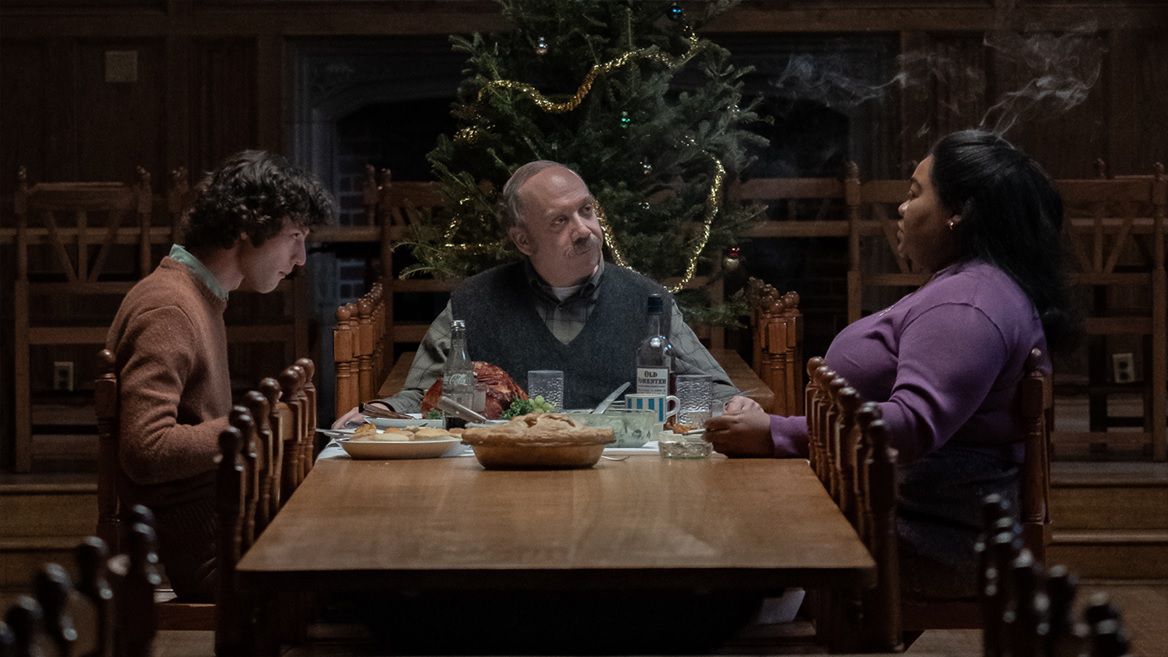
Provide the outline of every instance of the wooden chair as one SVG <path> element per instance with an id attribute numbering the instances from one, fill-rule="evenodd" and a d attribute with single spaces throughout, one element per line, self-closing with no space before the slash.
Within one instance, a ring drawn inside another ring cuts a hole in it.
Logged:
<path id="1" fill-rule="evenodd" d="M 115 551 L 122 548 L 122 535 L 138 521 L 143 519 L 140 513 L 128 519 L 124 517 L 129 510 L 123 508 L 119 493 L 119 484 L 121 469 L 119 457 L 120 433 L 118 380 L 115 357 L 109 349 L 102 349 L 97 356 L 97 377 L 95 381 L 95 408 L 98 426 L 98 517 L 97 536 Z M 188 630 L 211 630 L 214 625 L 214 606 L 208 603 L 188 603 L 175 601 L 172 589 L 160 587 L 155 593 L 160 601 L 157 610 L 158 626 L 163 629 Z"/>
<path id="2" fill-rule="evenodd" d="M 817 627 L 817 634 L 828 636 L 846 635 L 864 649 L 899 650 L 902 644 L 901 633 L 899 579 L 896 526 L 896 450 L 892 447 L 877 404 L 863 403 L 857 392 L 817 357 L 810 360 L 808 366 L 810 380 L 805 392 L 809 437 L 810 458 L 813 469 L 842 512 L 856 530 L 877 563 L 877 584 L 854 599 L 820 599 L 818 618 L 833 618 L 841 615 L 821 612 L 827 605 L 846 605 L 852 607 L 844 617 L 858 619 L 858 628 Z"/>
<path id="3" fill-rule="evenodd" d="M 1050 375 L 1038 370 L 1042 355 L 1039 349 L 1034 349 L 1028 358 L 1025 375 L 1018 392 L 1018 409 L 1025 432 L 1025 452 L 1020 481 L 1020 534 L 1023 545 L 1036 561 L 1044 562 L 1051 537 L 1050 494 L 1050 458 L 1051 454 L 1050 425 L 1052 414 L 1052 385 Z M 975 602 L 927 603 L 905 600 L 902 604 L 903 626 L 908 631 L 921 631 L 929 629 L 964 629 L 980 627 L 981 618 Z"/>
<path id="4" fill-rule="evenodd" d="M 279 383 L 271 378 L 261 381 L 260 390 L 246 393 L 243 404 L 234 407 L 229 417 L 230 426 L 221 433 L 216 482 L 216 509 L 218 524 L 216 573 L 218 580 L 215 621 L 215 648 L 218 656 L 275 654 L 274 645 L 285 638 L 294 641 L 303 639 L 309 605 L 300 598 L 289 599 L 278 609 L 261 604 L 252 594 L 239 590 L 235 583 L 235 568 L 311 469 L 314 456 L 311 439 L 315 432 L 315 392 L 311 383 L 314 367 L 311 360 L 305 358 L 281 372 Z M 252 621 L 256 614 L 277 614 L 285 619 L 286 632 L 280 636 L 258 636 Z"/>
<path id="5" fill-rule="evenodd" d="M 748 237 L 757 238 L 814 237 L 846 237 L 848 233 L 844 182 L 837 178 L 755 178 L 736 183 L 730 190 L 731 198 L 743 204 L 758 204 L 764 212 L 765 220 L 758 223 L 747 232 Z M 856 169 L 856 164 L 848 162 L 845 177 L 850 177 Z"/>
<path id="6" fill-rule="evenodd" d="M 395 312 L 395 293 L 448 294 L 458 281 L 418 277 L 400 280 L 394 258 L 394 250 L 397 244 L 407 236 L 408 227 L 421 222 L 439 212 L 446 204 L 439 183 L 431 181 L 394 181 L 390 170 L 384 169 L 378 172 L 368 165 L 364 193 L 365 215 L 369 224 L 377 223 L 381 228 L 381 279 L 384 308 L 382 319 L 383 329 L 378 335 L 384 339 L 383 354 L 390 368 L 397 353 L 396 344 L 411 346 L 421 342 L 429 323 L 396 321 Z"/>
<path id="7" fill-rule="evenodd" d="M 1103 592 L 1095 595 L 1085 604 L 1082 622 L 1074 617 L 1077 580 L 1061 565 L 1046 570 L 1020 542 L 1016 525 L 997 496 L 989 496 L 984 503 L 985 532 L 978 544 L 980 571 L 980 601 L 983 631 L 983 654 L 989 657 L 1123 657 L 1130 654 L 1130 645 L 1118 611 Z"/>
<path id="8" fill-rule="evenodd" d="M 361 402 L 357 353 L 359 346 L 359 338 L 353 317 L 356 307 L 351 303 L 339 305 L 335 313 L 336 321 L 332 334 L 332 350 L 334 361 L 334 371 L 335 417 L 340 417 Z"/>
<path id="9" fill-rule="evenodd" d="M 216 571 L 218 582 L 216 599 L 215 650 L 217 656 L 250 654 L 254 648 L 255 639 L 251 634 L 251 606 L 249 598 L 237 590 L 234 582 L 236 565 L 256 538 L 254 520 L 257 508 L 259 482 L 263 479 L 258 457 L 256 424 L 247 407 L 235 406 L 230 417 L 230 426 L 221 433 L 216 482 L 216 513 L 218 524 Z"/>
<path id="10" fill-rule="evenodd" d="M 1043 354 L 1035 348 L 1028 357 L 1025 376 L 1020 385 L 1018 410 L 1025 430 L 1025 450 L 1020 493 L 1020 515 L 1023 543 L 1039 563 L 1046 563 L 1046 547 L 1051 543 L 1050 488 L 1051 484 L 1050 465 L 1052 454 L 1051 431 L 1053 420 L 1053 387 L 1051 375 L 1043 372 L 1038 368 Z"/>
<path id="11" fill-rule="evenodd" d="M 751 315 L 750 320 L 752 351 L 751 366 L 755 373 L 761 377 L 764 371 L 763 354 L 765 343 L 765 328 L 764 314 L 772 305 L 779 302 L 779 295 L 777 289 L 761 280 L 754 277 L 748 277 L 745 296 Z"/>
<path id="12" fill-rule="evenodd" d="M 59 655 L 80 654 L 120 657 L 149 657 L 158 627 L 153 596 L 157 580 L 154 530 L 151 525 L 138 523 L 128 529 L 125 544 L 125 553 L 110 558 L 106 544 L 97 537 L 84 539 L 76 551 L 76 568 L 80 578 L 74 583 L 65 568 L 53 563 L 47 564 L 37 572 L 32 582 L 33 596 L 21 596 L 5 613 L 5 622 L 0 622 L 0 654 L 27 657 L 42 655 L 41 646 L 51 646 Z"/>
<path id="13" fill-rule="evenodd" d="M 14 198 L 16 221 L 16 276 L 14 292 L 14 363 L 15 413 L 14 470 L 25 473 L 31 469 L 34 457 L 33 426 L 46 423 L 84 424 L 76 410 L 88 415 L 88 410 L 58 405 L 35 412 L 33 382 L 36 378 L 30 370 L 30 351 L 37 348 L 54 347 L 67 350 L 71 346 L 103 343 L 113 314 L 77 319 L 71 304 L 80 299 L 92 307 L 94 298 L 123 296 L 137 280 L 151 270 L 151 176 L 139 166 L 134 184 L 94 182 L 28 183 L 26 169 L 20 166 Z M 52 318 L 44 318 L 45 311 L 60 317 L 70 317 L 69 325 L 55 325 Z M 136 251 L 136 258 L 120 252 L 128 249 Z"/>
<path id="14" fill-rule="evenodd" d="M 898 645 L 900 631 L 919 632 L 928 629 L 980 628 L 983 616 L 977 600 L 921 603 L 901 596 L 899 592 L 899 565 L 896 556 L 895 514 L 896 502 L 895 454 L 876 405 L 863 401 L 855 390 L 816 357 L 808 362 L 809 384 L 805 393 L 809 436 L 809 455 L 814 470 L 841 510 L 862 537 L 877 561 L 879 585 L 864 598 L 864 618 L 879 618 L 879 623 L 864 623 L 865 643 L 891 649 Z M 1049 475 L 1051 398 L 1051 376 L 1038 369 L 1043 355 L 1036 348 L 1029 356 L 1018 394 L 1019 417 L 1025 429 L 1025 455 L 1020 484 L 1022 542 L 1035 557 L 1043 560 L 1050 538 Z"/>
<path id="15" fill-rule="evenodd" d="M 1074 284 L 1089 291 L 1086 313 L 1087 353 L 1087 381 L 1083 384 L 1060 380 L 1059 393 L 1087 394 L 1090 423 L 1087 431 L 1055 431 L 1057 449 L 1082 455 L 1111 450 L 1132 453 L 1159 461 L 1168 460 L 1168 432 L 1164 419 L 1168 413 L 1168 286 L 1165 271 L 1165 214 L 1168 209 L 1168 180 L 1163 165 L 1157 164 L 1152 175 L 1055 181 L 1066 207 L 1065 227 Z M 1110 354 L 1122 350 L 1132 352 L 1143 361 L 1142 381 L 1125 382 L 1113 381 Z M 1143 397 L 1142 418 L 1115 418 L 1107 410 L 1109 396 L 1127 393 Z M 1141 431 L 1108 432 L 1112 426 L 1139 426 Z M 1105 176 L 1105 164 L 1099 162 L 1100 174 Z"/>
<path id="16" fill-rule="evenodd" d="M 751 320 L 754 354 L 753 364 L 755 371 L 774 393 L 774 407 L 766 410 L 771 413 L 783 415 L 800 415 L 803 411 L 803 380 L 801 347 L 802 343 L 802 318 L 798 308 L 799 296 L 794 291 L 780 295 L 775 288 L 751 277 L 748 281 L 747 297 L 751 307 Z"/>
<path id="17" fill-rule="evenodd" d="M 383 295 L 383 286 L 380 282 L 374 284 L 367 293 L 354 302 L 343 304 L 337 308 L 335 315 L 337 320 L 332 333 L 332 351 L 334 359 L 335 392 L 335 413 L 338 418 L 362 401 L 376 398 L 378 388 L 388 374 L 392 361 L 386 356 L 388 337 L 385 333 L 386 301 Z"/>
<path id="18" fill-rule="evenodd" d="M 275 516 L 281 505 L 305 477 L 313 465 L 313 439 L 316 423 L 316 392 L 312 383 L 315 367 L 310 359 L 302 358 L 282 372 L 279 380 L 269 378 L 261 381 L 259 389 L 244 394 L 242 404 L 234 409 L 229 421 L 251 432 L 241 456 L 248 469 L 242 544 L 249 546 Z M 98 492 L 98 536 L 116 550 L 121 546 L 121 536 L 125 528 L 143 519 L 140 509 L 127 520 L 118 492 L 120 473 L 119 451 L 118 380 L 114 355 L 108 349 L 98 353 L 95 398 L 99 432 Z M 214 629 L 215 608 L 213 604 L 175 602 L 173 591 L 161 588 L 157 593 L 159 626 L 163 629 Z M 253 424 L 247 425 L 242 416 Z"/>
<path id="19" fill-rule="evenodd" d="M 316 398 L 314 390 L 310 390 L 313 367 L 310 360 L 302 359 L 282 372 L 276 380 L 275 391 L 269 382 L 261 382 L 261 391 L 269 401 L 270 409 L 269 420 L 274 440 L 282 442 L 282 453 L 279 506 L 283 504 L 292 494 L 311 470 L 315 458 L 314 444 L 316 413 Z"/>
<path id="20" fill-rule="evenodd" d="M 789 291 L 781 296 L 781 308 L 772 307 L 767 327 L 766 336 L 768 346 L 766 351 L 770 358 L 770 382 L 776 396 L 776 413 L 787 415 L 800 415 L 803 411 L 803 382 L 802 361 L 803 320 L 798 306 L 800 298 L 797 292 Z M 778 387 L 783 391 L 780 398 Z"/>

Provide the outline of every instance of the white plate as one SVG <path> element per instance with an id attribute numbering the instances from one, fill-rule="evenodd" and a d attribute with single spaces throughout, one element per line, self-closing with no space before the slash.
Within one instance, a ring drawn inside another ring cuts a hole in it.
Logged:
<path id="1" fill-rule="evenodd" d="M 392 441 L 366 440 L 350 440 L 340 441 L 340 446 L 354 459 L 411 459 L 438 458 L 462 442 L 456 437 L 430 440 Z"/>

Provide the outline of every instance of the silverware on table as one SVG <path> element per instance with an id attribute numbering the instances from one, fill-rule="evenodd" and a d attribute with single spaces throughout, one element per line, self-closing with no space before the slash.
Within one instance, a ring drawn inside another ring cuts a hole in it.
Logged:
<path id="1" fill-rule="evenodd" d="M 599 403 L 591 412 L 593 414 L 602 414 L 620 395 L 622 393 L 631 385 L 631 382 L 626 382 L 619 386 Z"/>
<path id="2" fill-rule="evenodd" d="M 468 422 L 486 423 L 488 420 L 485 416 L 446 396 L 441 396 L 436 405 L 437 408 L 445 413 L 458 417 Z"/>

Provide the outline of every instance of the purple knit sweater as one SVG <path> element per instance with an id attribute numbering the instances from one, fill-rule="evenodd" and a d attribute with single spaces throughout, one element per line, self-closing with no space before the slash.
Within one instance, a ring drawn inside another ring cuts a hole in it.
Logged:
<path id="1" fill-rule="evenodd" d="M 1036 309 L 1020 287 L 1003 271 L 981 260 L 955 264 L 936 273 L 926 284 L 885 309 L 852 323 L 837 335 L 825 355 L 825 362 L 867 399 L 878 402 L 902 463 L 914 461 L 950 442 L 1011 456 L 1020 463 L 1022 431 L 1015 409 L 1017 390 L 1029 352 L 1037 346 L 1047 355 L 1046 341 Z M 771 430 L 776 456 L 807 456 L 808 427 L 804 416 L 771 416 Z M 1049 357 L 1042 366 L 1049 369 Z"/>

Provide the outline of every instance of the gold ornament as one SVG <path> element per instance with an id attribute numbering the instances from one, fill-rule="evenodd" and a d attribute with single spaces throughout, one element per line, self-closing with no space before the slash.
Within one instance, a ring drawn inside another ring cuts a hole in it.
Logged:
<path id="1" fill-rule="evenodd" d="M 489 243 L 448 243 L 441 244 L 442 249 L 463 253 L 489 252 L 494 250 L 500 246 L 499 242 Z"/>
<path id="2" fill-rule="evenodd" d="M 476 127 L 471 126 L 469 127 L 465 127 L 457 131 L 454 138 L 454 142 L 461 144 L 471 144 L 478 140 L 482 135 L 481 131 Z"/>

